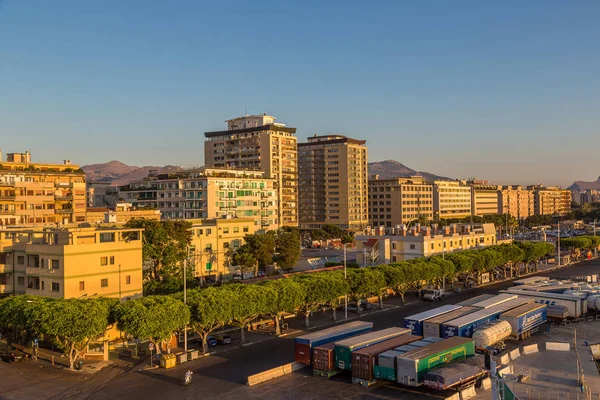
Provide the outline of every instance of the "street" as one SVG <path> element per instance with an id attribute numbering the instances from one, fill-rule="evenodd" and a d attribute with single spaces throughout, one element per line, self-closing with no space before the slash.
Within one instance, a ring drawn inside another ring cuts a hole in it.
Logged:
<path id="1" fill-rule="evenodd" d="M 253 387 L 245 386 L 247 376 L 293 361 L 293 337 L 272 338 L 241 347 L 232 347 L 224 350 L 217 355 L 205 357 L 170 370 L 158 369 L 145 371 L 142 365 L 131 368 L 108 367 L 84 380 L 75 373 L 47 368 L 39 369 L 29 377 L 16 373 L 15 369 L 24 369 L 27 376 L 31 371 L 30 363 L 9 365 L 0 362 L 0 374 L 11 377 L 0 382 L 0 399 L 88 399 L 92 400 L 115 399 L 201 399 L 205 398 L 218 399 L 256 399 L 261 398 L 280 399 L 303 398 L 319 399 L 342 398 L 398 398 L 401 394 L 403 399 L 426 398 L 425 396 L 404 391 L 397 387 L 379 387 L 367 390 L 349 385 L 347 376 L 337 377 L 331 381 L 320 380 L 309 375 L 309 369 Z M 441 305 L 425 302 L 412 298 L 408 305 L 363 315 L 360 319 L 373 322 L 376 330 L 402 325 L 403 317 Z M 551 272 L 539 272 L 538 275 L 565 278 L 575 275 L 583 275 L 600 272 L 600 260 L 591 260 Z M 495 293 L 499 290 L 512 286 L 512 282 L 508 281 L 456 294 L 443 300 L 440 304 L 451 304 L 485 293 Z M 47 391 L 47 374 L 51 375 L 56 387 L 64 385 L 65 389 L 60 392 Z M 194 372 L 192 384 L 186 388 L 183 384 L 183 376 L 188 367 Z M 21 376 L 27 389 L 20 389 L 16 382 Z M 337 317 L 343 319 L 343 311 Z"/>

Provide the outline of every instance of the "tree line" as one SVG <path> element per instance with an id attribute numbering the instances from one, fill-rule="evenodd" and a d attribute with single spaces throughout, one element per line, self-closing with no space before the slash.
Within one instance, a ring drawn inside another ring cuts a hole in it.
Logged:
<path id="1" fill-rule="evenodd" d="M 169 295 L 153 295 L 120 303 L 114 299 L 99 298 L 81 299 L 54 299 L 24 295 L 9 297 L 0 301 L 0 326 L 8 330 L 24 332 L 30 338 L 38 338 L 53 342 L 69 359 L 71 368 L 84 352 L 90 341 L 103 335 L 107 328 L 113 324 L 129 338 L 152 341 L 158 349 L 162 342 L 170 340 L 172 334 L 187 325 L 201 337 L 203 349 L 207 351 L 209 334 L 226 325 L 236 326 L 241 330 L 243 342 L 245 329 L 261 316 L 272 319 L 277 334 L 281 333 L 282 318 L 287 313 L 299 313 L 305 317 L 305 326 L 309 326 L 311 313 L 323 309 L 332 309 L 334 320 L 342 297 L 347 295 L 353 302 L 377 295 L 381 309 L 383 296 L 390 290 L 402 297 L 411 290 L 418 290 L 428 285 L 439 285 L 445 280 L 453 284 L 458 280 L 478 279 L 481 274 L 499 270 L 505 271 L 525 266 L 526 271 L 537 269 L 538 262 L 556 250 L 550 243 L 520 242 L 514 244 L 505 244 L 451 253 L 442 256 L 422 257 L 411 260 L 371 267 L 349 269 L 345 279 L 343 271 L 320 272 L 298 275 L 251 284 L 234 284 L 189 290 L 185 305 L 182 292 Z"/>

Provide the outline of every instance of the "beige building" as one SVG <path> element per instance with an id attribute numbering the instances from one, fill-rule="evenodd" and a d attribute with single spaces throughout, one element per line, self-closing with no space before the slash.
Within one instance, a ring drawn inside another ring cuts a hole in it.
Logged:
<path id="1" fill-rule="evenodd" d="M 71 164 L 70 160 L 65 160 L 63 164 L 53 164 L 31 163 L 31 153 L 9 153 L 5 162 L 0 162 L 0 226 L 35 224 L 65 224 L 85 221 L 86 203 L 86 192 L 85 173 L 76 165 Z"/>
<path id="2" fill-rule="evenodd" d="M 96 296 L 119 298 L 123 300 L 142 296 L 142 229 L 96 228 L 77 228 L 0 229 L 0 295 L 17 294 L 25 294 L 59 298 L 82 298 Z"/>
<path id="3" fill-rule="evenodd" d="M 496 232 L 494 224 L 485 223 L 483 224 L 453 224 L 435 231 L 428 227 L 423 227 L 416 225 L 409 229 L 393 228 L 388 230 L 388 234 L 362 235 L 356 236 L 356 259 L 360 266 L 367 266 L 404 261 L 420 257 L 444 254 L 456 251 L 479 248 L 496 244 Z"/>
<path id="4" fill-rule="evenodd" d="M 215 281 L 220 281 L 226 275 L 237 272 L 237 271 L 231 264 L 231 253 L 245 243 L 244 240 L 245 235 L 256 233 L 256 226 L 253 219 L 249 218 L 231 218 L 229 219 L 221 218 L 219 219 L 213 219 L 192 221 L 192 241 L 190 245 L 190 260 L 194 266 L 194 276 L 198 278 L 203 277 L 207 277 Z"/>
<path id="5" fill-rule="evenodd" d="M 204 146 L 206 166 L 215 168 L 263 171 L 266 178 L 274 178 L 278 201 L 278 220 L 281 225 L 288 226 L 298 226 L 298 185 L 297 140 L 295 136 L 296 128 L 287 127 L 283 124 L 275 123 L 275 117 L 265 115 L 257 115 L 245 116 L 226 121 L 228 129 L 223 131 L 205 132 L 206 141 Z"/>
<path id="6" fill-rule="evenodd" d="M 299 192 L 299 223 L 301 229 L 317 229 L 326 224 L 335 225 L 342 229 L 359 230 L 364 229 L 368 223 L 368 209 L 367 202 L 368 191 L 367 174 L 367 148 L 364 140 L 357 140 L 338 135 L 330 135 L 320 136 L 316 135 L 308 139 L 307 143 L 298 143 L 298 154 L 299 176 L 298 182 Z"/>
<path id="7" fill-rule="evenodd" d="M 135 209 L 131 203 L 123 203 L 121 202 L 116 204 L 114 208 L 88 208 L 86 216 L 87 222 L 91 224 L 112 224 L 123 225 L 132 219 L 139 218 L 154 220 L 161 220 L 161 214 L 160 210 L 148 209 Z"/>
<path id="8" fill-rule="evenodd" d="M 474 216 L 481 216 L 493 214 L 498 214 L 499 208 L 499 191 L 500 187 L 497 185 L 491 185 L 486 181 L 470 181 L 469 184 L 471 188 L 471 214 Z"/>
<path id="9" fill-rule="evenodd" d="M 118 187 L 117 196 L 117 201 L 131 203 L 133 207 L 138 208 L 158 209 L 157 193 L 158 187 L 156 171 L 151 171 L 148 177 L 146 177 L 139 181 L 135 181 Z"/>
<path id="10" fill-rule="evenodd" d="M 527 186 L 529 190 L 533 191 L 534 203 L 534 213 L 537 215 L 565 215 L 571 211 L 571 202 L 572 196 L 571 191 L 557 187 L 549 187 L 538 184 L 538 185 Z"/>
<path id="11" fill-rule="evenodd" d="M 433 181 L 433 191 L 434 219 L 462 218 L 471 216 L 471 187 L 467 185 L 465 181 Z"/>
<path id="12" fill-rule="evenodd" d="M 499 197 L 498 210 L 500 214 L 509 214 L 519 220 L 524 219 L 534 214 L 534 196 L 532 191 L 517 185 L 512 186 L 502 186 L 499 191 Z"/>
<path id="13" fill-rule="evenodd" d="M 381 226 L 389 228 L 404 224 L 408 225 L 422 217 L 433 220 L 433 185 L 425 181 L 423 177 L 417 176 L 405 178 L 380 179 L 378 175 L 373 175 L 369 181 L 369 225 L 373 227 L 377 227 Z"/>
<path id="14" fill-rule="evenodd" d="M 88 208 L 101 207 L 105 207 L 114 208 L 118 200 L 118 187 L 106 182 L 87 182 L 86 188 L 87 192 L 87 202 Z"/>

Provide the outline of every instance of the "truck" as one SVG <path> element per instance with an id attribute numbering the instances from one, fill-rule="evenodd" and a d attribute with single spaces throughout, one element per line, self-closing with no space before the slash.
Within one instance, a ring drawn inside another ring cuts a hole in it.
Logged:
<path id="1" fill-rule="evenodd" d="M 372 332 L 335 342 L 335 362 L 338 369 L 352 371 L 352 352 L 402 335 L 410 334 L 410 330 L 408 329 L 397 327 L 393 327 L 378 331 Z"/>
<path id="2" fill-rule="evenodd" d="M 517 290 L 512 288 L 510 289 L 500 291 L 511 294 L 515 294 L 522 298 L 526 298 L 533 299 L 535 302 L 550 305 L 558 305 L 566 307 L 570 317 L 576 318 L 582 316 L 583 313 L 587 312 L 587 299 L 582 299 L 576 296 L 552 293 L 546 293 Z"/>
<path id="3" fill-rule="evenodd" d="M 529 285 L 541 282 L 548 281 L 551 279 L 550 277 L 538 276 L 534 277 L 530 277 L 518 280 L 513 281 L 513 286 Z"/>
<path id="4" fill-rule="evenodd" d="M 504 347 L 504 342 L 511 334 L 512 329 L 511 324 L 507 321 L 501 321 L 499 320 L 476 330 L 473 334 L 473 338 L 475 345 L 475 350 L 483 352 L 488 351 L 495 352 L 493 348 L 500 349 Z M 501 347 L 494 347 L 499 346 Z"/>
<path id="5" fill-rule="evenodd" d="M 511 327 L 510 337 L 514 339 L 523 339 L 529 337 L 534 329 L 547 322 L 547 307 L 545 304 L 535 303 L 529 303 L 513 309 L 501 314 L 499 320 L 508 322 Z"/>
<path id="6" fill-rule="evenodd" d="M 445 295 L 445 290 L 443 289 L 439 289 L 427 288 L 422 291 L 422 296 L 423 300 L 432 301 L 441 301 L 441 300 Z"/>
<path id="7" fill-rule="evenodd" d="M 396 361 L 396 382 L 408 386 L 419 386 L 423 384 L 423 378 L 426 373 L 432 370 L 440 367 L 475 355 L 474 343 L 472 339 L 460 337 L 454 337 L 425 346 L 397 356 Z"/>
<path id="8" fill-rule="evenodd" d="M 518 298 L 517 295 L 511 294 L 501 294 L 479 302 L 472 305 L 472 306 L 477 308 L 484 309 L 496 306 L 504 302 Z"/>
<path id="9" fill-rule="evenodd" d="M 476 296 L 463 301 L 456 304 L 464 307 L 468 306 L 472 306 L 474 304 L 490 298 L 495 297 L 495 295 L 491 294 L 481 294 L 483 295 Z"/>
<path id="10" fill-rule="evenodd" d="M 404 327 L 411 330 L 412 335 L 416 335 L 423 336 L 423 322 L 428 319 L 441 315 L 442 315 L 461 308 L 461 306 L 453 305 L 446 305 L 439 307 L 426 311 L 404 318 Z"/>
<path id="11" fill-rule="evenodd" d="M 465 315 L 472 313 L 479 310 L 473 307 L 465 306 L 464 307 L 426 320 L 423 323 L 423 336 L 426 338 L 434 337 L 439 339 L 441 336 L 440 326 L 444 323 L 458 318 Z"/>
<path id="12" fill-rule="evenodd" d="M 294 339 L 295 354 L 294 358 L 296 362 L 310 365 L 312 358 L 312 348 L 328 343 L 338 341 L 345 338 L 372 331 L 374 323 L 361 321 L 352 322 L 315 332 L 300 336 Z"/>
<path id="13" fill-rule="evenodd" d="M 438 390 L 446 390 L 460 385 L 464 385 L 475 381 L 479 378 L 484 376 L 488 373 L 484 368 L 484 357 L 480 355 L 476 355 L 467 359 L 424 373 L 423 382 L 425 386 Z"/>

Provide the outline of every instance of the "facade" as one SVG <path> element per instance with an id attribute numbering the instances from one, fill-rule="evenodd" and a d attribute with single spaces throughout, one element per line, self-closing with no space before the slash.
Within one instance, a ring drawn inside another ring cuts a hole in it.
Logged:
<path id="1" fill-rule="evenodd" d="M 483 224 L 455 224 L 435 230 L 428 227 L 422 227 L 417 224 L 408 230 L 397 228 L 388 229 L 387 233 L 363 235 L 356 236 L 356 259 L 360 266 L 367 266 L 404 261 L 420 257 L 445 254 L 456 251 L 478 248 L 496 244 L 496 230 L 494 224 L 485 223 Z"/>
<path id="2" fill-rule="evenodd" d="M 469 184 L 471 188 L 471 214 L 474 216 L 482 216 L 492 214 L 498 214 L 499 206 L 499 185 L 491 185 L 486 181 L 470 181 Z"/>
<path id="3" fill-rule="evenodd" d="M 529 190 L 533 191 L 534 203 L 534 213 L 537 215 L 565 215 L 571 211 L 571 191 L 557 187 L 551 187 L 543 186 L 538 184 L 538 185 L 527 186 Z"/>
<path id="4" fill-rule="evenodd" d="M 122 225 L 126 223 L 131 219 L 140 218 L 155 220 L 161 220 L 161 214 L 160 210 L 148 209 L 134 209 L 131 203 L 116 203 L 115 208 L 88 208 L 86 218 L 87 222 L 91 224 L 113 224 Z"/>
<path id="5" fill-rule="evenodd" d="M 123 300 L 142 296 L 142 229 L 94 228 L 78 227 L 74 228 L 6 229 L 0 230 L 0 295 L 25 294 L 57 298 L 79 298 L 97 296 L 119 298 Z"/>
<path id="6" fill-rule="evenodd" d="M 600 191 L 593 189 L 581 189 L 577 190 L 571 190 L 572 195 L 572 199 L 576 204 L 581 205 L 588 203 L 600 202 Z"/>
<path id="7" fill-rule="evenodd" d="M 0 226 L 32 224 L 67 224 L 85 221 L 86 203 L 86 192 L 85 173 L 76 165 L 71 164 L 70 160 L 65 160 L 63 164 L 51 164 L 31 163 L 31 153 L 9 153 L 5 162 L 0 162 Z"/>
<path id="8" fill-rule="evenodd" d="M 88 208 L 99 207 L 105 207 L 114 208 L 118 200 L 118 187 L 113 186 L 109 183 L 105 182 L 88 182 L 86 187 L 87 191 L 87 204 Z"/>
<path id="9" fill-rule="evenodd" d="M 471 216 L 471 187 L 467 185 L 465 181 L 438 181 L 433 181 L 433 193 L 434 215 L 434 219 L 462 218 Z"/>
<path id="10" fill-rule="evenodd" d="M 192 241 L 190 245 L 190 261 L 194 267 L 194 275 L 196 278 L 205 277 L 219 282 L 224 276 L 238 271 L 231 264 L 231 258 L 230 253 L 244 244 L 244 239 L 245 235 L 256 233 L 256 226 L 253 219 L 249 218 L 234 218 L 230 219 L 220 218 L 222 219 L 198 220 L 192 221 Z"/>
<path id="11" fill-rule="evenodd" d="M 206 141 L 204 145 L 205 157 L 205 166 L 223 169 L 233 169 L 264 172 L 266 178 L 274 179 L 278 199 L 277 218 L 280 224 L 284 226 L 298 226 L 298 173 L 296 128 L 287 127 L 283 124 L 275 123 L 275 117 L 264 115 L 245 116 L 226 121 L 229 128 L 225 131 L 205 132 Z"/>
<path id="12" fill-rule="evenodd" d="M 147 177 L 139 181 L 131 182 L 126 185 L 120 186 L 118 188 L 117 200 L 124 202 L 131 203 L 134 208 L 141 208 L 158 209 L 157 195 L 158 185 L 156 175 L 151 174 Z"/>
<path id="13" fill-rule="evenodd" d="M 364 140 L 357 140 L 338 135 L 315 136 L 308 139 L 307 143 L 298 143 L 298 155 L 299 177 L 298 181 L 299 195 L 298 210 L 300 229 L 317 229 L 326 224 L 335 225 L 342 229 L 361 230 L 368 225 L 368 217 L 367 148 Z"/>
<path id="14" fill-rule="evenodd" d="M 423 177 L 417 176 L 405 178 L 379 179 L 379 175 L 373 175 L 369 181 L 369 192 L 368 199 L 369 211 L 369 225 L 375 227 L 381 226 L 389 228 L 399 225 L 408 225 L 422 217 L 433 220 L 433 185 L 425 181 Z"/>
<path id="15" fill-rule="evenodd" d="M 534 214 L 534 200 L 533 191 L 527 189 L 517 185 L 512 186 L 503 186 L 499 189 L 498 204 L 498 212 L 501 214 L 509 214 L 519 220 L 524 219 Z"/>

